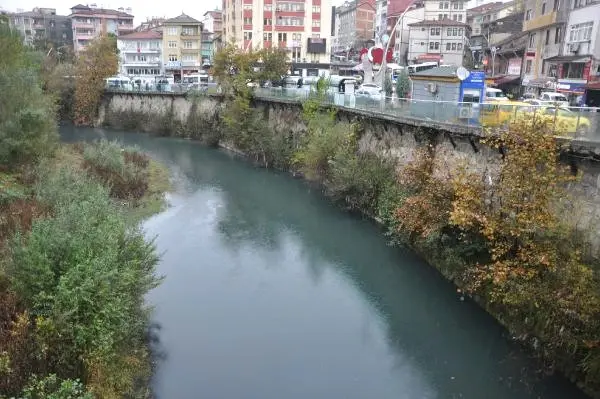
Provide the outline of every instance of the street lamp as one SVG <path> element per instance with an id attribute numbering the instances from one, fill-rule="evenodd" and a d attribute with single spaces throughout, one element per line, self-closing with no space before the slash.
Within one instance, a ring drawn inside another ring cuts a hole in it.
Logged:
<path id="1" fill-rule="evenodd" d="M 383 56 L 382 64 L 380 70 L 378 74 L 378 81 L 381 87 L 383 86 L 383 82 L 387 72 L 387 55 L 389 50 L 390 40 L 388 39 L 386 45 Z M 402 22 L 404 17 L 409 10 L 413 9 L 416 0 L 412 0 L 411 2 L 400 16 L 396 22 L 388 38 L 393 38 L 395 34 L 395 32 L 398 27 Z"/>

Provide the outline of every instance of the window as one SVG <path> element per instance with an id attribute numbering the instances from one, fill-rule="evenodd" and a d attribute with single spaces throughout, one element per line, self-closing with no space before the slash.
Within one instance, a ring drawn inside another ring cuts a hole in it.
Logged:
<path id="1" fill-rule="evenodd" d="M 263 36 L 263 41 L 270 41 L 268 42 L 272 41 L 272 33 L 264 33 Z"/>
<path id="2" fill-rule="evenodd" d="M 439 9 L 443 9 L 443 2 L 440 2 L 439 5 Z"/>
<path id="3" fill-rule="evenodd" d="M 525 19 L 527 21 L 532 19 L 533 15 L 532 11 L 533 10 L 530 9 L 526 10 Z"/>
<path id="4" fill-rule="evenodd" d="M 531 48 L 535 47 L 535 45 L 536 33 L 531 33 L 529 37 L 529 48 Z"/>
<path id="5" fill-rule="evenodd" d="M 251 12 L 252 8 L 252 4 L 244 4 L 243 6 L 243 10 L 250 10 Z"/>
<path id="6" fill-rule="evenodd" d="M 459 28 L 458 30 L 458 34 L 459 36 L 463 36 L 463 28 Z"/>
<path id="7" fill-rule="evenodd" d="M 562 34 L 561 27 L 557 27 L 555 30 L 555 34 L 554 43 L 557 44 L 561 42 L 561 36 Z"/>
<path id="8" fill-rule="evenodd" d="M 176 61 L 178 60 L 177 55 L 171 54 L 170 54 L 168 58 L 170 62 L 171 61 Z"/>
<path id="9" fill-rule="evenodd" d="M 178 32 L 177 27 L 168 27 L 167 32 L 168 35 L 177 35 Z"/>
<path id="10" fill-rule="evenodd" d="M 560 1 L 561 0 L 554 0 L 553 7 L 553 11 L 557 11 L 559 9 Z"/>
<path id="11" fill-rule="evenodd" d="M 443 14 L 438 14 L 438 20 L 442 20 L 443 18 Z"/>
<path id="12" fill-rule="evenodd" d="M 243 33 L 244 39 L 245 40 L 252 40 L 252 32 L 245 32 Z"/>
<path id="13" fill-rule="evenodd" d="M 183 28 L 182 29 L 182 34 L 185 35 L 195 35 L 196 33 L 194 29 L 195 28 L 189 27 L 185 27 Z"/>
<path id="14" fill-rule="evenodd" d="M 451 46 L 451 50 L 456 50 L 456 43 L 452 43 Z"/>
<path id="15" fill-rule="evenodd" d="M 312 23 L 312 27 L 320 27 L 320 20 L 313 20 Z"/>
<path id="16" fill-rule="evenodd" d="M 435 42 L 434 48 L 437 50 L 440 48 L 440 44 L 439 42 Z"/>
<path id="17" fill-rule="evenodd" d="M 479 16 L 475 18 L 475 22 L 480 23 L 482 22 L 482 18 L 483 17 Z"/>
<path id="18" fill-rule="evenodd" d="M 448 52 L 451 48 L 451 43 L 446 43 L 446 49 Z"/>
<path id="19" fill-rule="evenodd" d="M 458 28 L 452 28 L 452 36 L 458 36 Z"/>
<path id="20" fill-rule="evenodd" d="M 458 16 L 458 21 L 462 21 L 463 16 L 464 15 L 460 14 Z"/>
<path id="21" fill-rule="evenodd" d="M 287 33 L 278 33 L 278 42 L 287 42 Z"/>
<path id="22" fill-rule="evenodd" d="M 453 16 L 452 14 L 452 19 L 455 21 L 457 21 L 458 16 L 459 15 L 455 14 Z"/>
<path id="23" fill-rule="evenodd" d="M 530 74 L 532 70 L 532 60 L 527 60 L 526 63 L 525 73 L 528 74 Z"/>
<path id="24" fill-rule="evenodd" d="M 546 2 L 542 3 L 541 10 L 541 15 L 544 15 L 546 11 L 546 3 L 544 3 Z"/>
<path id="25" fill-rule="evenodd" d="M 443 19 L 448 19 L 448 17 L 449 19 L 448 14 L 443 14 Z"/>
<path id="26" fill-rule="evenodd" d="M 458 43 L 457 46 L 457 50 L 461 50 L 462 52 L 462 47 L 463 47 L 462 43 Z"/>
<path id="27" fill-rule="evenodd" d="M 246 25 L 252 25 L 252 18 L 247 17 L 243 19 L 243 24 Z"/>
<path id="28" fill-rule="evenodd" d="M 184 41 L 183 44 L 183 48 L 188 49 L 192 49 L 193 47 L 193 42 L 191 41 Z"/>
<path id="29" fill-rule="evenodd" d="M 313 6 L 312 7 L 312 12 L 315 13 L 320 13 L 320 7 L 319 5 L 315 5 Z"/>
<path id="30" fill-rule="evenodd" d="M 264 11 L 272 11 L 272 4 L 264 4 Z"/>
<path id="31" fill-rule="evenodd" d="M 168 47 L 171 48 L 177 48 L 177 42 L 175 41 L 169 41 L 168 43 Z"/>
<path id="32" fill-rule="evenodd" d="M 434 42 L 429 42 L 429 49 L 432 50 L 434 49 Z"/>
<path id="33" fill-rule="evenodd" d="M 196 56 L 192 55 L 183 55 L 182 57 L 182 61 L 194 61 L 196 60 Z"/>
<path id="34" fill-rule="evenodd" d="M 272 19 L 268 18 L 265 18 L 264 21 L 263 25 L 267 26 L 271 26 L 272 24 Z"/>
<path id="35" fill-rule="evenodd" d="M 440 29 L 442 28 L 437 27 L 439 28 L 431 28 L 430 30 L 430 34 L 435 36 L 439 36 L 441 33 Z"/>
<path id="36" fill-rule="evenodd" d="M 462 10 L 463 10 L 463 4 L 461 1 L 459 4 L 459 9 Z"/>
<path id="37" fill-rule="evenodd" d="M 452 36 L 452 28 L 447 28 L 447 36 Z"/>
<path id="38" fill-rule="evenodd" d="M 593 22 L 587 22 L 585 23 L 577 24 L 570 26 L 569 38 L 569 42 L 574 42 L 587 41 L 591 40 L 592 29 L 593 27 Z"/>
<path id="39" fill-rule="evenodd" d="M 545 45 L 548 45 L 550 41 L 550 30 L 546 30 L 545 41 Z"/>
<path id="40" fill-rule="evenodd" d="M 444 9 L 449 9 L 449 3 L 445 2 L 447 3 L 444 3 Z"/>
<path id="41" fill-rule="evenodd" d="M 458 3 L 456 2 L 454 3 L 453 4 L 453 9 L 457 10 L 458 8 Z"/>

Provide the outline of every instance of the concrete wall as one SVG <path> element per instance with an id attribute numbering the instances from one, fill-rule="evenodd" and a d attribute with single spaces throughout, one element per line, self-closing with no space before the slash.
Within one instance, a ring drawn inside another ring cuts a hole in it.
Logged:
<path id="1" fill-rule="evenodd" d="M 487 182 L 496 180 L 501 160 L 501 153 L 481 143 L 477 132 L 470 133 L 457 129 L 453 131 L 424 121 L 418 126 L 414 123 L 403 122 L 346 108 L 339 110 L 337 116 L 340 123 L 358 123 L 363 127 L 359 143 L 359 151 L 370 151 L 380 156 L 396 159 L 399 169 L 413 159 L 417 150 L 429 144 L 434 146 L 436 163 L 435 174 L 449 180 L 457 167 L 465 165 Z M 126 122 L 134 118 L 142 118 L 141 130 L 166 135 L 170 133 L 161 130 L 165 125 L 164 121 L 167 116 L 184 131 L 177 135 L 192 138 L 200 136 L 192 129 L 205 130 L 218 129 L 222 122 L 219 115 L 222 105 L 220 98 L 208 96 L 189 99 L 182 95 L 164 94 L 116 94 L 106 93 L 99 114 L 98 125 L 109 124 L 118 128 L 126 128 Z M 582 181 L 570 184 L 571 198 L 565 199 L 569 211 L 567 216 L 570 222 L 582 228 L 587 228 L 595 248 L 600 242 L 600 164 L 600 148 L 595 147 L 594 143 L 576 142 L 565 148 L 562 160 L 574 170 L 583 172 Z M 301 105 L 292 101 L 275 101 L 256 100 L 253 105 L 264 110 L 268 116 L 269 124 L 276 134 L 301 136 L 306 128 L 300 116 Z"/>

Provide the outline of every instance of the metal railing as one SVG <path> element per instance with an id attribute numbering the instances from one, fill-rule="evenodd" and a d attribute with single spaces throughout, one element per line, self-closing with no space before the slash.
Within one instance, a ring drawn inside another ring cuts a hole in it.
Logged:
<path id="1" fill-rule="evenodd" d="M 428 125 L 436 127 L 478 130 L 488 128 L 506 128 L 511 122 L 532 117 L 545 119 L 549 128 L 553 134 L 574 139 L 600 142 L 600 108 L 586 107 L 560 107 L 549 105 L 526 105 L 510 102 L 476 103 L 417 100 L 376 95 L 366 96 L 329 91 L 318 99 L 324 104 L 348 110 L 354 110 L 372 115 L 419 125 Z M 177 94 L 194 93 L 200 95 L 215 95 L 220 93 L 220 89 L 215 83 L 205 85 L 188 86 L 176 84 L 157 87 L 153 85 L 136 87 L 129 89 L 108 88 L 107 91 L 116 92 L 172 93 Z M 256 98 L 268 101 L 285 101 L 301 103 L 311 98 L 316 98 L 314 92 L 301 88 L 254 88 L 254 94 Z"/>

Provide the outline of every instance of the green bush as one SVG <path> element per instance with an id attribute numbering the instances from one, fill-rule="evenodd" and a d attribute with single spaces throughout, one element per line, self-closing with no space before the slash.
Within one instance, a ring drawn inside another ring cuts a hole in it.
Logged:
<path id="1" fill-rule="evenodd" d="M 78 380 L 59 380 L 55 374 L 51 374 L 41 379 L 35 376 L 31 378 L 28 384 L 24 389 L 22 394 L 19 399 L 93 399 L 92 394 L 86 391 L 82 383 Z"/>
<path id="2" fill-rule="evenodd" d="M 95 176 L 104 184 L 110 187 L 111 195 L 116 198 L 125 199 L 131 198 L 136 199 L 140 199 L 144 194 L 148 187 L 148 176 L 147 169 L 149 160 L 145 155 L 133 148 L 122 148 L 118 142 L 113 142 L 105 140 L 101 140 L 94 143 L 85 145 L 83 149 L 84 167 Z"/>
<path id="3" fill-rule="evenodd" d="M 13 288 L 36 319 L 37 335 L 42 347 L 46 348 L 43 354 L 48 369 L 62 378 L 85 378 L 84 383 L 94 385 L 94 378 L 101 378 L 111 387 L 111 380 L 123 380 L 123 370 L 115 370 L 112 375 L 96 370 L 97 365 L 110 365 L 141 350 L 148 322 L 148 312 L 144 305 L 144 295 L 159 282 L 154 271 L 157 260 L 153 244 L 145 242 L 143 235 L 139 230 L 129 228 L 112 203 L 107 189 L 92 180 L 69 169 L 63 169 L 58 172 L 47 173 L 36 188 L 37 199 L 53 208 L 53 217 L 35 220 L 29 234 L 15 236 L 11 246 L 12 257 L 8 269 Z M 127 379 L 132 385 L 138 376 L 132 375 Z"/>

